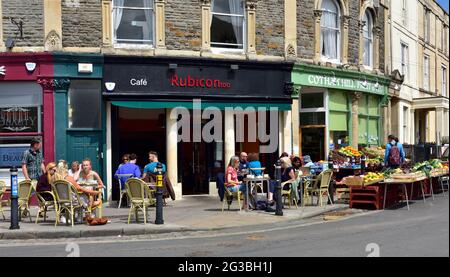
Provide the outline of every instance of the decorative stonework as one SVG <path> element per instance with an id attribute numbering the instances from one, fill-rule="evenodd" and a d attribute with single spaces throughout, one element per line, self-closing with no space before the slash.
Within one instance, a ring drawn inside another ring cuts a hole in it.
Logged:
<path id="1" fill-rule="evenodd" d="M 199 0 L 201 6 L 210 6 L 211 4 L 211 0 Z"/>
<path id="2" fill-rule="evenodd" d="M 245 4 L 246 5 L 246 9 L 249 10 L 256 10 L 257 2 L 257 0 L 247 0 Z"/>
<path id="3" fill-rule="evenodd" d="M 61 39 L 59 35 L 55 30 L 51 30 L 48 34 L 45 40 L 45 51 L 52 51 L 59 50 L 62 48 L 62 44 Z"/>
<path id="4" fill-rule="evenodd" d="M 63 92 L 67 91 L 70 85 L 70 79 L 66 78 L 60 78 L 58 79 L 54 79 L 54 85 L 55 91 L 63 91 Z"/>
<path id="5" fill-rule="evenodd" d="M 297 55 L 295 47 L 291 44 L 288 44 L 286 51 L 286 53 L 287 57 L 292 58 L 296 58 Z"/>
<path id="6" fill-rule="evenodd" d="M 38 78 L 37 83 L 41 85 L 45 92 L 46 91 L 54 91 L 52 90 L 59 91 L 67 91 L 70 85 L 70 79 L 66 78 L 56 78 L 56 79 L 48 77 L 40 77 L 42 78 Z"/>
<path id="7" fill-rule="evenodd" d="M 295 99 L 299 99 L 298 98 L 300 94 L 301 86 L 297 85 L 294 85 L 293 91 L 291 95 L 291 98 Z"/>
<path id="8" fill-rule="evenodd" d="M 351 17 L 347 15 L 343 15 L 342 17 L 341 15 L 341 19 L 345 28 L 348 28 L 349 26 L 349 24 Z"/>
<path id="9" fill-rule="evenodd" d="M 314 10 L 314 16 L 317 20 L 317 18 L 320 19 L 323 13 L 322 10 Z"/>
<path id="10" fill-rule="evenodd" d="M 37 82 L 40 86 L 41 85 L 45 92 L 46 91 L 53 90 L 55 87 L 55 82 L 53 78 L 48 78 L 42 77 L 44 78 L 38 78 Z"/>

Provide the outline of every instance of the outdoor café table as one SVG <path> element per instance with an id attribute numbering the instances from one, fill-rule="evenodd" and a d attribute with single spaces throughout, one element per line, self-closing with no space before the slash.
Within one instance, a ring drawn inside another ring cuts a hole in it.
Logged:
<path id="1" fill-rule="evenodd" d="M 90 190 L 96 191 L 100 191 L 100 193 L 101 193 L 99 197 L 101 198 L 103 196 L 101 196 L 102 194 L 101 189 L 99 189 L 97 181 L 92 181 L 94 182 L 89 182 L 79 183 L 79 185 Z M 102 211 L 101 206 L 100 204 L 99 213 L 99 217 L 102 217 Z M 94 198 L 93 200 L 95 201 L 95 196 L 89 196 Z"/>
<path id="2" fill-rule="evenodd" d="M 253 191 L 253 187 L 258 183 L 266 184 L 267 189 L 266 193 L 268 194 L 269 190 L 269 186 L 270 178 L 268 177 L 245 177 L 243 181 L 246 185 L 246 211 L 250 210 L 249 209 L 249 190 Z M 255 194 L 255 204 L 257 201 L 257 191 Z"/>
<path id="3" fill-rule="evenodd" d="M 411 198 L 413 194 L 413 191 L 414 183 L 419 182 L 420 182 L 422 193 L 422 195 L 424 203 L 426 202 L 425 197 L 423 186 L 423 181 L 427 179 L 426 177 L 422 177 L 417 179 L 412 180 L 392 179 L 386 179 L 382 182 L 380 182 L 380 183 L 385 185 L 384 192 L 383 205 L 383 209 L 385 209 L 386 198 L 388 186 L 391 185 L 402 185 L 403 188 L 405 193 L 405 197 L 407 205 L 408 210 L 410 210 L 409 203 L 409 199 L 406 185 L 411 185 Z"/>

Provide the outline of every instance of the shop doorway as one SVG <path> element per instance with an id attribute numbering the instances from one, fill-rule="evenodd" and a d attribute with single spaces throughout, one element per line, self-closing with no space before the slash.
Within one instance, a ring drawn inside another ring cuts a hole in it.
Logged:
<path id="1" fill-rule="evenodd" d="M 300 129 L 301 135 L 300 133 L 301 143 L 301 155 L 309 155 L 314 163 L 325 158 L 325 127 L 313 128 L 305 128 Z"/>
<path id="2" fill-rule="evenodd" d="M 102 149 L 102 132 L 94 132 L 72 131 L 68 131 L 68 160 L 69 166 L 73 161 L 77 161 L 80 163 L 87 158 L 91 160 L 92 170 L 96 171 L 103 179 L 102 164 L 103 160 Z"/>
<path id="3" fill-rule="evenodd" d="M 160 162 L 166 164 L 166 146 L 165 109 L 136 109 L 121 107 L 113 107 L 112 112 L 112 147 L 113 151 L 112 168 L 113 175 L 122 161 L 123 154 L 129 154 L 133 153 L 137 155 L 137 164 L 143 173 L 144 166 L 149 163 L 148 156 L 148 151 L 156 151 Z M 117 200 L 119 195 L 117 179 L 113 178 L 113 183 L 112 194 L 113 200 Z"/>
<path id="4" fill-rule="evenodd" d="M 178 157 L 181 161 L 182 169 L 181 173 L 182 175 L 182 194 L 186 195 L 209 194 L 209 185 L 213 178 L 214 160 L 214 153 L 215 143 L 195 142 L 182 142 L 178 144 L 181 148 L 181 156 Z"/>

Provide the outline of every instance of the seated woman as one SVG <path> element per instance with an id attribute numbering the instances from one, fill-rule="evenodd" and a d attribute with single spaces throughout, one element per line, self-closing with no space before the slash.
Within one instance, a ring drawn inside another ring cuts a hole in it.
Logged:
<path id="1" fill-rule="evenodd" d="M 301 165 L 300 158 L 296 157 L 293 158 L 294 166 L 292 166 L 291 161 L 288 157 L 283 157 L 281 160 L 281 183 L 290 182 L 292 187 L 292 190 L 296 198 L 299 199 L 297 188 L 298 187 L 297 178 L 295 171 L 299 169 Z M 269 205 L 273 205 L 273 194 L 275 191 L 277 183 L 275 182 L 269 182 L 269 190 L 268 199 Z M 282 189 L 285 190 L 289 189 L 289 185 L 285 184 Z"/>
<path id="2" fill-rule="evenodd" d="M 240 191 L 245 192 L 246 190 L 246 186 L 238 181 L 238 177 L 237 170 L 239 167 L 239 158 L 236 156 L 231 157 L 231 158 L 226 171 L 225 176 L 225 185 L 229 191 L 234 192 Z M 244 198 L 243 208 L 244 207 L 245 207 L 247 202 L 247 198 Z"/>
<path id="3" fill-rule="evenodd" d="M 250 174 L 252 174 L 256 176 L 262 176 L 263 172 L 262 170 L 255 168 L 262 168 L 261 164 L 259 160 L 258 153 L 250 153 L 248 156 L 248 161 L 249 159 L 248 166 Z"/>
<path id="4" fill-rule="evenodd" d="M 94 201 L 94 196 L 98 196 L 100 193 L 100 191 L 96 191 L 85 188 L 79 185 L 68 173 L 68 167 L 66 161 L 60 160 L 57 167 L 57 173 L 55 176 L 55 180 L 65 180 L 71 183 L 77 190 L 80 194 L 79 195 L 81 202 L 80 204 L 86 209 L 89 207 L 96 207 L 102 204 L 101 200 Z M 75 201 L 77 197 L 73 196 L 73 200 Z"/>
<path id="5" fill-rule="evenodd" d="M 46 173 L 40 176 L 40 177 L 37 183 L 36 190 L 37 192 L 41 193 L 41 196 L 47 201 L 52 201 L 54 200 L 52 195 L 44 192 L 51 192 L 52 190 L 51 183 L 53 180 L 54 176 L 56 172 L 56 163 L 52 162 L 46 165 Z"/>
<path id="6" fill-rule="evenodd" d="M 96 172 L 92 170 L 92 165 L 90 159 L 84 159 L 82 162 L 82 169 L 80 173 L 79 178 L 75 181 L 80 184 L 83 183 L 91 184 L 89 183 L 95 183 L 97 184 L 99 189 L 102 189 L 104 186 L 102 181 L 100 177 Z"/>

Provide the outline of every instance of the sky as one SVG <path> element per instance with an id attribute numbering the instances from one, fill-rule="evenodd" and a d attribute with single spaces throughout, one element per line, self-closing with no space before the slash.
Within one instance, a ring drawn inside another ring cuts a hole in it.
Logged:
<path id="1" fill-rule="evenodd" d="M 449 9 L 449 0 L 437 0 L 437 1 L 448 13 Z"/>

